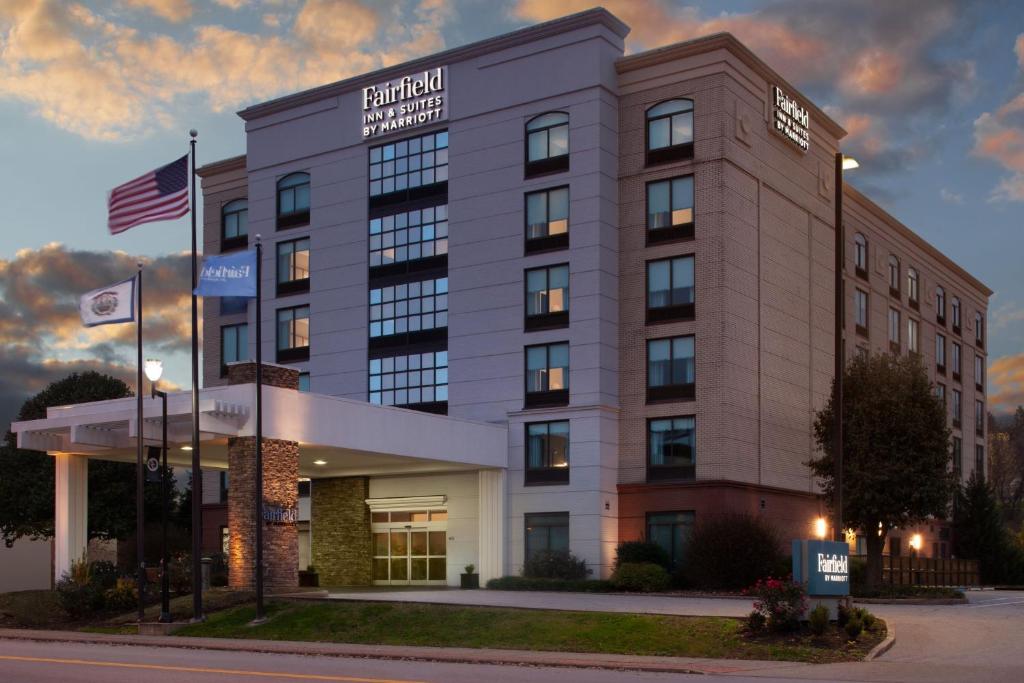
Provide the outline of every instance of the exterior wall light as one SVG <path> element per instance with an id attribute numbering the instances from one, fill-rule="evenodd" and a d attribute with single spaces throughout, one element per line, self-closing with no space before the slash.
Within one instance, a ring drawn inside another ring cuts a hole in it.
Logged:
<path id="1" fill-rule="evenodd" d="M 827 524 L 826 520 L 822 517 L 818 517 L 814 523 L 814 531 L 815 535 L 820 539 L 824 539 L 827 535 Z"/>
<path id="2" fill-rule="evenodd" d="M 325 460 L 320 459 L 316 459 L 318 460 L 313 461 L 313 464 L 318 466 L 322 466 L 327 464 Z"/>
<path id="3" fill-rule="evenodd" d="M 910 547 L 919 552 L 923 544 L 922 535 L 918 533 L 914 533 L 909 542 Z"/>

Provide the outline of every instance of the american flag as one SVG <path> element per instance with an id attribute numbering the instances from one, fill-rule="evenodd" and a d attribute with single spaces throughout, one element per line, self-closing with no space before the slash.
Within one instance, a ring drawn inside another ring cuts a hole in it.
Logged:
<path id="1" fill-rule="evenodd" d="M 111 234 L 117 234 L 144 223 L 175 219 L 189 213 L 188 164 L 188 155 L 112 189 L 108 197 L 108 226 Z"/>

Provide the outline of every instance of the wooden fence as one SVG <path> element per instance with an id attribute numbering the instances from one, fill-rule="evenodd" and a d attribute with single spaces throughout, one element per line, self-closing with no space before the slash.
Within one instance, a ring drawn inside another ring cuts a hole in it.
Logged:
<path id="1" fill-rule="evenodd" d="M 979 578 L 976 560 L 932 558 L 926 558 L 907 556 L 892 557 L 885 554 L 882 558 L 882 582 L 891 585 L 950 586 L 979 586 Z M 866 562 L 866 555 L 855 555 L 850 558 L 857 558 Z"/>

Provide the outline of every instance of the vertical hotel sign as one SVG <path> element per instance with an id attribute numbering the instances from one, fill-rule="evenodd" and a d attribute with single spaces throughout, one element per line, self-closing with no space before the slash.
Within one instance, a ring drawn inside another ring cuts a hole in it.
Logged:
<path id="1" fill-rule="evenodd" d="M 446 88 L 447 80 L 447 66 L 442 66 L 375 85 L 362 89 L 362 138 L 369 139 L 397 131 L 444 120 L 448 117 Z"/>
<path id="2" fill-rule="evenodd" d="M 809 114 L 807 110 L 777 86 L 773 86 L 773 128 L 778 133 L 805 152 L 809 150 Z"/>

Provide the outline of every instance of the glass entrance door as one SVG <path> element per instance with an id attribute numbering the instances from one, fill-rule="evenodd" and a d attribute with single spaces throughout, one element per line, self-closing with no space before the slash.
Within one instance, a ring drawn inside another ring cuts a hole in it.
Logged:
<path id="1" fill-rule="evenodd" d="M 400 519 L 375 519 L 373 525 L 373 583 L 380 585 L 426 585 L 446 583 L 446 546 L 447 536 L 446 513 L 425 513 L 412 515 L 403 513 L 389 513 Z M 407 519 L 411 522 L 418 521 L 421 523 L 399 524 Z M 388 515 L 388 513 L 373 513 L 377 515 Z"/>

